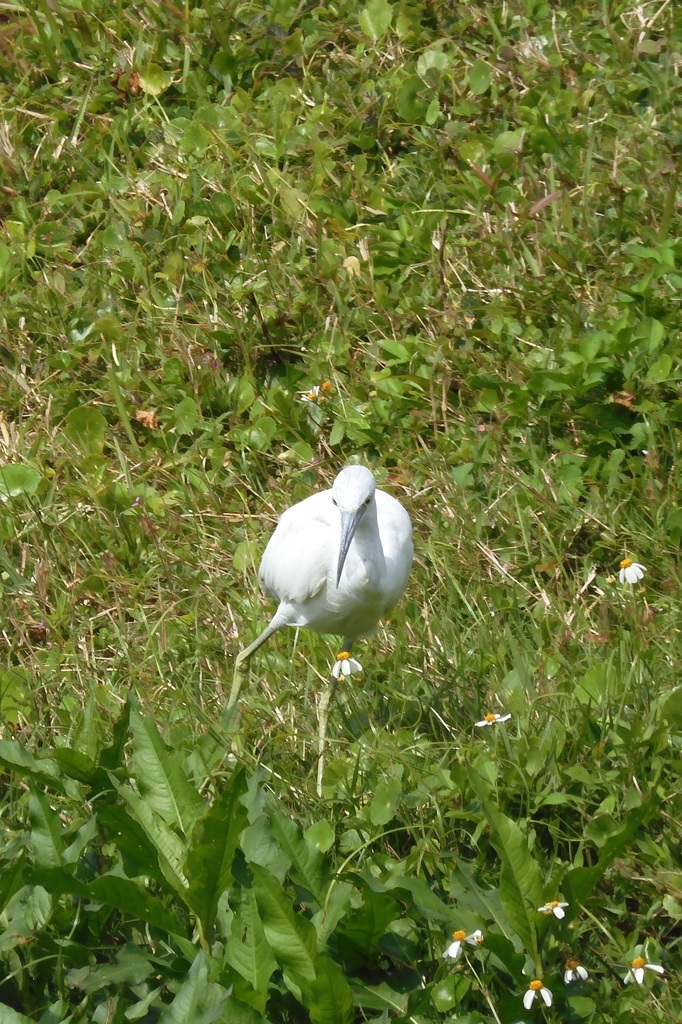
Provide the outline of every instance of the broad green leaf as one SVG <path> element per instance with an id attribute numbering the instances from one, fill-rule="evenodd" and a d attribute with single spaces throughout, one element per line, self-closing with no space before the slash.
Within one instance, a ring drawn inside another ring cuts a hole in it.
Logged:
<path id="1" fill-rule="evenodd" d="M 353 993 L 339 965 L 326 956 L 319 958 L 316 964 L 316 977 L 312 984 L 304 989 L 303 1002 L 309 1013 L 312 1024 L 349 1024 L 354 1018 L 354 1004 Z"/>
<path id="2" fill-rule="evenodd" d="M 476 60 L 469 71 L 469 86 L 472 92 L 476 95 L 482 95 L 490 88 L 492 73 L 490 65 L 481 59 Z"/>
<path id="3" fill-rule="evenodd" d="M 117 952 L 113 963 L 98 964 L 94 966 L 85 966 L 67 971 L 66 978 L 68 984 L 89 994 L 105 987 L 125 985 L 133 986 L 140 984 L 153 973 L 156 969 L 150 961 L 150 956 L 133 943 L 128 943 Z"/>
<path id="4" fill-rule="evenodd" d="M 127 700 L 122 713 L 114 723 L 111 744 L 102 750 L 99 759 L 100 766 L 105 769 L 113 771 L 125 767 L 125 750 L 129 735 L 131 701 Z"/>
<path id="5" fill-rule="evenodd" d="M 487 783 L 474 767 L 470 766 L 467 772 L 470 782 L 480 802 L 484 814 L 491 829 L 491 842 L 501 859 L 500 886 L 500 900 L 509 922 L 539 969 L 540 963 L 537 935 L 537 912 L 543 901 L 543 889 L 541 872 L 529 849 L 527 840 L 518 825 L 499 811 L 492 802 L 492 793 Z"/>
<path id="6" fill-rule="evenodd" d="M 401 916 L 397 900 L 385 892 L 379 892 L 368 889 L 363 894 L 362 904 L 347 915 L 337 929 L 337 941 L 355 957 L 359 956 L 364 957 L 374 955 L 376 952 L 389 924 Z"/>
<path id="7" fill-rule="evenodd" d="M 325 853 L 329 851 L 334 843 L 335 837 L 335 833 L 328 821 L 322 818 L 307 828 L 304 834 L 307 841 L 315 846 L 320 852 Z"/>
<path id="8" fill-rule="evenodd" d="M 249 863 L 255 863 L 266 868 L 279 879 L 283 881 L 291 865 L 291 860 L 275 840 L 272 834 L 270 819 L 263 812 L 244 832 L 240 841 L 240 845 L 242 852 Z"/>
<path id="9" fill-rule="evenodd" d="M 486 932 L 484 940 L 486 952 L 488 949 L 500 962 L 506 969 L 513 984 L 518 984 L 518 980 L 522 975 L 527 953 L 519 951 L 518 947 L 506 933 L 509 927 L 506 919 L 503 924 L 498 921 L 502 934 L 492 929 Z"/>
<path id="10" fill-rule="evenodd" d="M 466 862 L 459 860 L 450 877 L 450 896 L 457 908 L 473 916 L 461 922 L 461 927 L 473 928 L 482 921 L 490 920 L 496 922 L 501 933 L 500 938 L 511 945 L 511 941 L 508 937 L 511 933 L 510 926 L 502 907 L 498 889 L 481 887 L 476 878 L 476 874 Z M 460 925 L 459 917 L 453 921 L 451 909 L 448 917 L 450 924 L 449 932 Z M 489 945 L 490 935 L 486 929 L 486 945 Z"/>
<path id="11" fill-rule="evenodd" d="M 270 979 L 277 967 L 277 962 L 268 944 L 259 914 L 254 891 L 249 888 L 242 888 L 240 902 L 233 920 L 230 937 L 226 945 L 225 960 L 249 985 L 251 989 L 250 993 L 239 992 L 240 997 L 246 1000 L 264 1013 L 267 999 L 267 991 Z"/>
<path id="12" fill-rule="evenodd" d="M 189 883 L 183 871 L 183 867 L 187 851 L 186 845 L 180 837 L 168 827 L 155 811 L 152 805 L 127 785 L 121 785 L 112 775 L 112 781 L 120 797 L 124 800 L 131 815 L 138 823 L 156 850 L 160 867 L 166 879 L 180 896 L 185 900 Z"/>
<path id="13" fill-rule="evenodd" d="M 382 826 L 388 823 L 394 816 L 402 795 L 402 787 L 399 779 L 393 777 L 378 784 L 371 802 L 369 810 L 371 823 L 376 826 Z"/>
<path id="14" fill-rule="evenodd" d="M 434 49 L 430 49 L 421 54 L 417 62 L 417 73 L 424 80 L 426 84 L 432 88 L 436 88 L 439 83 L 441 75 L 449 67 L 450 61 L 447 55 L 440 50 Z"/>
<path id="15" fill-rule="evenodd" d="M 271 834 L 283 852 L 289 857 L 291 864 L 290 874 L 293 881 L 307 889 L 315 899 L 319 905 L 323 904 L 327 889 L 328 868 L 326 859 L 313 844 L 306 839 L 297 823 L 285 815 L 275 801 L 271 799 L 267 806 L 267 813 L 270 819 L 270 828 Z"/>
<path id="16" fill-rule="evenodd" d="M 474 463 L 468 462 L 464 462 L 459 465 L 452 468 L 450 475 L 453 483 L 458 487 L 462 487 L 466 488 L 474 486 L 475 482 L 475 477 L 474 473 L 475 467 Z"/>
<path id="17" fill-rule="evenodd" d="M 280 182 L 277 191 L 283 212 L 287 219 L 297 224 L 301 219 L 307 215 L 307 200 L 305 195 L 302 190 L 293 187 L 284 182 Z"/>
<path id="18" fill-rule="evenodd" d="M 68 838 L 70 839 L 69 845 L 63 850 L 61 857 L 62 863 L 66 865 L 77 865 L 87 848 L 91 843 L 99 838 L 99 831 L 97 817 L 94 815 L 88 819 L 76 830 L 75 834 L 71 834 Z"/>
<path id="19" fill-rule="evenodd" d="M 240 415 L 249 409 L 254 403 L 256 396 L 256 390 L 250 377 L 245 376 L 238 379 L 236 397 L 237 407 L 237 411 Z"/>
<path id="20" fill-rule="evenodd" d="M 58 813 L 50 806 L 47 796 L 43 793 L 32 790 L 29 799 L 29 815 L 31 824 L 30 845 L 33 860 L 35 865 L 42 868 L 58 867 L 61 863 L 61 856 L 64 846 L 61 836 L 61 825 Z"/>
<path id="21" fill-rule="evenodd" d="M 451 922 L 452 916 L 452 908 L 439 898 L 425 879 L 412 877 L 396 873 L 388 877 L 385 882 L 380 882 L 369 873 L 363 870 L 362 875 L 363 882 L 370 890 L 378 892 L 394 892 L 401 889 L 410 894 L 410 899 L 423 917 L 428 920 L 433 920 L 445 923 Z"/>
<path id="22" fill-rule="evenodd" d="M 337 446 L 343 439 L 346 432 L 345 425 L 342 420 L 337 418 L 334 422 L 329 437 L 329 444 L 333 447 Z"/>
<path id="23" fill-rule="evenodd" d="M 365 984 L 358 979 L 354 979 L 354 989 L 356 1002 L 366 1010 L 372 1009 L 382 1012 L 383 1016 L 377 1019 L 382 1022 L 391 1020 L 396 1013 L 400 1015 L 397 1019 L 403 1020 L 408 1008 L 408 999 L 410 994 L 399 988 L 399 981 L 394 986 L 385 981 L 375 985 Z"/>
<path id="24" fill-rule="evenodd" d="M 650 367 L 646 376 L 647 380 L 654 383 L 660 383 L 670 379 L 673 362 L 671 356 L 666 353 L 660 356 Z"/>
<path id="25" fill-rule="evenodd" d="M 118 909 L 121 913 L 131 916 L 155 927 L 171 932 L 182 933 L 184 923 L 170 912 L 159 898 L 148 892 L 138 882 L 111 874 L 106 874 L 97 878 L 87 885 L 89 899 L 96 903 L 100 902 Z"/>
<path id="26" fill-rule="evenodd" d="M 37 758 L 19 742 L 10 740 L 0 740 L 0 763 L 10 770 L 15 772 L 20 778 L 31 780 L 57 789 L 61 791 L 63 787 L 58 766 L 51 759 L 45 758 Z"/>
<path id="27" fill-rule="evenodd" d="M 371 0 L 359 15 L 359 24 L 363 33 L 375 42 L 382 39 L 390 26 L 393 15 L 393 6 L 386 0 Z"/>
<path id="28" fill-rule="evenodd" d="M 132 816 L 122 802 L 110 803 L 99 802 L 97 816 L 103 838 L 116 847 L 122 859 L 124 869 L 128 877 L 149 876 L 162 886 L 165 884 L 165 877 L 159 865 L 158 851 L 148 838 L 144 830 Z"/>
<path id="29" fill-rule="evenodd" d="M 259 450 L 264 451 L 268 449 L 274 436 L 276 435 L 278 428 L 277 422 L 271 416 L 261 416 L 247 428 L 246 437 L 248 441 L 248 447 L 254 450 Z"/>
<path id="30" fill-rule="evenodd" d="M 253 863 L 250 867 L 253 878 L 253 887 L 260 917 L 268 944 L 284 974 L 287 985 L 299 996 L 301 988 L 315 979 L 316 970 L 315 963 L 317 959 L 315 931 L 310 921 L 294 911 L 290 897 L 286 894 L 278 880 L 267 869 Z"/>
<path id="31" fill-rule="evenodd" d="M 106 419 L 101 410 L 92 406 L 81 406 L 71 410 L 67 416 L 62 429 L 64 434 L 84 455 L 101 454 L 104 446 L 105 437 L 108 427 Z"/>
<path id="32" fill-rule="evenodd" d="M 180 151 L 187 154 L 190 153 L 200 155 L 204 153 L 210 144 L 210 137 L 204 126 L 198 123 L 191 123 L 183 134 L 179 147 Z"/>
<path id="33" fill-rule="evenodd" d="M 158 96 L 168 89 L 171 84 L 172 80 L 171 76 L 160 67 L 154 63 L 150 63 L 144 68 L 139 70 L 139 84 L 142 92 L 153 96 Z"/>
<path id="34" fill-rule="evenodd" d="M 348 913 L 353 895 L 355 890 L 353 885 L 349 882 L 334 881 L 330 886 L 323 906 L 312 918 L 317 934 L 317 947 L 321 952 L 326 946 L 330 937 L 337 927 L 342 918 Z"/>
<path id="35" fill-rule="evenodd" d="M 0 501 L 6 501 L 10 498 L 20 496 L 31 496 L 35 494 L 43 478 L 37 471 L 21 463 L 13 463 L 0 468 Z"/>
<path id="36" fill-rule="evenodd" d="M 132 763 L 140 794 L 168 825 L 175 825 L 187 836 L 195 823 L 206 812 L 206 804 L 199 794 L 190 784 L 180 763 L 180 755 L 175 751 L 169 749 L 162 739 L 155 724 L 150 716 L 141 714 L 137 702 L 132 699 L 130 711 L 130 728 L 132 735 Z"/>
<path id="37" fill-rule="evenodd" d="M 576 1017 L 592 1021 L 599 1019 L 597 1008 L 597 1003 L 592 999 L 586 996 L 575 995 L 566 997 L 568 1005 Z"/>
<path id="38" fill-rule="evenodd" d="M 396 93 L 395 100 L 396 108 L 402 119 L 408 123 L 420 123 L 424 117 L 430 101 L 425 99 L 423 94 L 427 91 L 421 78 L 415 74 L 407 77 L 401 84 Z"/>
<path id="39" fill-rule="evenodd" d="M 583 704 L 593 703 L 598 704 L 606 691 L 608 684 L 608 669 L 606 665 L 601 663 L 595 663 L 589 667 L 581 679 L 577 680 L 574 691 L 577 700 Z"/>
<path id="40" fill-rule="evenodd" d="M 675 725 L 679 728 L 682 723 L 682 686 L 677 686 L 657 700 L 657 704 L 660 706 L 662 715 L 673 725 Z"/>
<path id="41" fill-rule="evenodd" d="M 219 899 L 231 883 L 233 859 L 240 834 L 248 824 L 247 810 L 239 801 L 246 789 L 245 773 L 242 767 L 232 776 L 226 788 L 215 801 L 204 817 L 197 822 L 191 834 L 189 850 L 185 866 L 185 872 L 190 881 L 187 899 L 202 923 L 206 936 L 214 923 Z"/>
<path id="42" fill-rule="evenodd" d="M 657 803 L 651 795 L 639 806 L 632 809 L 628 814 L 622 828 L 607 840 L 601 850 L 597 864 L 589 868 L 581 867 L 568 871 L 563 880 L 563 888 L 566 900 L 577 905 L 583 902 L 594 889 L 613 862 L 630 844 L 646 820 L 650 817 L 657 807 Z"/>
<path id="43" fill-rule="evenodd" d="M 96 704 L 94 694 L 90 693 L 87 699 L 73 736 L 72 745 L 73 749 L 90 759 L 93 764 L 97 757 L 100 745 L 97 730 L 97 721 Z M 108 588 L 109 580 L 100 578 L 103 584 Z"/>
<path id="44" fill-rule="evenodd" d="M 10 1007 L 4 1004 L 0 1004 L 0 1024 L 33 1024 L 34 1018 L 30 1018 L 16 1011 Z"/>
<path id="45" fill-rule="evenodd" d="M 4 911 L 7 904 L 12 898 L 22 887 L 25 883 L 24 879 L 25 859 L 25 852 L 22 850 L 19 856 L 9 864 L 5 861 L 1 862 L 0 879 L 0 914 Z"/>
<path id="46" fill-rule="evenodd" d="M 428 125 L 433 125 L 437 122 L 441 115 L 440 102 L 438 98 L 434 97 L 429 104 L 425 112 L 424 117 L 425 123 Z"/>
<path id="47" fill-rule="evenodd" d="M 502 132 L 496 136 L 494 144 L 494 151 L 498 153 L 505 152 L 517 153 L 521 151 L 526 130 L 523 128 Z"/>
<path id="48" fill-rule="evenodd" d="M 66 747 L 58 747 L 51 751 L 51 757 L 59 766 L 64 774 L 77 781 L 89 785 L 96 780 L 100 771 L 92 760 L 86 755 L 77 750 Z M 100 777 L 102 781 L 106 777 L 103 772 Z"/>
<path id="49" fill-rule="evenodd" d="M 163 1012 L 159 1018 L 159 1024 L 211 1024 L 216 1021 L 230 1021 L 229 1016 L 222 1012 L 228 999 L 228 992 L 223 986 L 209 980 L 209 971 L 207 957 L 203 951 L 198 953 L 173 1001 Z"/>
<path id="50" fill-rule="evenodd" d="M 128 1021 L 134 1021 L 142 1019 L 149 1019 L 150 1015 L 150 1008 L 155 1002 L 160 1002 L 159 997 L 163 991 L 163 985 L 148 991 L 144 997 L 126 1009 L 125 1018 Z"/>
<path id="51" fill-rule="evenodd" d="M 108 874 L 102 875 L 87 884 L 62 868 L 53 869 L 38 869 L 27 872 L 27 879 L 31 884 L 43 886 L 49 893 L 74 896 L 95 903 L 100 903 L 118 910 L 125 915 L 166 931 L 181 933 L 185 924 L 168 911 L 162 901 L 144 888 L 140 883 L 117 875 Z"/>
<path id="52" fill-rule="evenodd" d="M 193 398 L 188 396 L 178 403 L 173 410 L 171 416 L 173 429 L 175 433 L 182 435 L 188 435 L 193 433 L 197 426 L 199 421 L 199 413 L 196 402 Z"/>

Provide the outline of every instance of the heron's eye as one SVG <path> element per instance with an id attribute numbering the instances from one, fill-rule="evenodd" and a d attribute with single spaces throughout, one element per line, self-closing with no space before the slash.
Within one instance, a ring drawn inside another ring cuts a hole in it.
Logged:
<path id="1" fill-rule="evenodd" d="M 333 496 L 332 498 L 332 502 L 334 506 L 337 506 L 337 502 L 335 498 Z"/>
<path id="2" fill-rule="evenodd" d="M 371 501 L 371 497 L 369 497 L 365 500 L 364 505 L 368 507 Z"/>

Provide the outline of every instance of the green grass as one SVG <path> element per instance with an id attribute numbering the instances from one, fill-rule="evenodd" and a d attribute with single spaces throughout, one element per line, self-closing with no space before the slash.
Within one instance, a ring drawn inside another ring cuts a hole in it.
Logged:
<path id="1" fill-rule="evenodd" d="M 674 4 L 372 2 L 169 5 L 12 2 L 0 7 L 0 353 L 3 395 L 0 413 L 0 1023 L 102 1021 L 354 1024 L 377 1022 L 514 1024 L 522 1020 L 653 1024 L 680 1020 L 681 824 L 680 438 L 681 392 L 679 192 L 682 22 Z M 386 628 L 359 649 L 366 675 L 341 687 L 332 710 L 323 799 L 315 795 L 317 707 L 335 652 L 334 639 L 283 631 L 256 654 L 237 714 L 225 712 L 234 655 L 260 632 L 273 608 L 257 593 L 257 563 L 280 511 L 322 486 L 357 458 L 411 511 L 417 558 L 407 594 Z M 522 995 L 537 976 L 553 991 L 553 1007 L 523 1010 Z M 628 965 L 640 953 L 667 972 L 624 987 Z M 441 957 L 457 929 L 485 934 L 454 963 Z M 626 555 L 647 565 L 643 583 L 621 586 L 616 573 Z M 564 985 L 564 961 L 577 956 L 590 979 Z M 550 898 L 570 903 L 563 922 L 536 912 Z M 473 724 L 490 710 L 513 718 L 485 730 Z M 313 404 L 300 395 L 327 380 L 333 390 Z"/>

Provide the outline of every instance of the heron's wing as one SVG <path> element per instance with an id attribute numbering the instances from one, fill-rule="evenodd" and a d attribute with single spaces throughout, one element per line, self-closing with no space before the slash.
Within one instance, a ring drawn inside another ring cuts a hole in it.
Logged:
<path id="1" fill-rule="evenodd" d="M 333 565 L 338 552 L 329 550 L 331 535 L 329 518 L 326 513 L 331 501 L 326 492 L 321 492 L 304 500 L 283 513 L 264 553 L 259 572 L 259 578 L 263 588 L 283 602 L 298 604 L 306 602 L 318 594 L 327 581 L 329 565 Z"/>
<path id="2" fill-rule="evenodd" d="M 396 605 L 407 585 L 413 558 L 412 527 L 408 513 L 396 499 L 381 490 L 376 492 L 378 522 L 386 564 L 387 602 L 385 612 L 388 613 Z"/>

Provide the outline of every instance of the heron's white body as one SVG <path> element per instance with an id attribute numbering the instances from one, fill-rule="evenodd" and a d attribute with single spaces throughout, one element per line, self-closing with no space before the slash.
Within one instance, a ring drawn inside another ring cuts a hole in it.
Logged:
<path id="1" fill-rule="evenodd" d="M 237 656 L 228 707 L 234 706 L 239 700 L 244 670 L 251 656 L 281 627 L 292 626 L 343 636 L 343 650 L 333 668 L 329 686 L 319 701 L 318 792 L 321 796 L 328 710 L 336 679 L 362 668 L 348 653 L 355 638 L 374 632 L 382 618 L 395 606 L 406 586 L 413 558 L 412 531 L 409 516 L 398 500 L 377 489 L 372 473 L 362 466 L 349 466 L 339 473 L 331 489 L 315 494 L 284 512 L 265 550 L 259 573 L 262 586 L 280 602 L 267 628 Z"/>
<path id="2" fill-rule="evenodd" d="M 304 627 L 320 633 L 338 634 L 345 638 L 344 647 L 350 647 L 354 638 L 374 632 L 382 618 L 396 605 L 406 586 L 413 558 L 412 531 L 408 514 L 398 501 L 381 490 L 375 490 L 372 474 L 363 467 L 348 467 L 337 478 L 334 488 L 312 495 L 283 513 L 263 555 L 259 576 L 264 590 L 279 599 L 280 604 L 269 626 L 274 630 L 287 626 Z M 342 530 L 342 500 L 347 508 L 353 508 L 356 492 L 365 505 L 351 539 L 337 586 L 337 578 Z"/>

